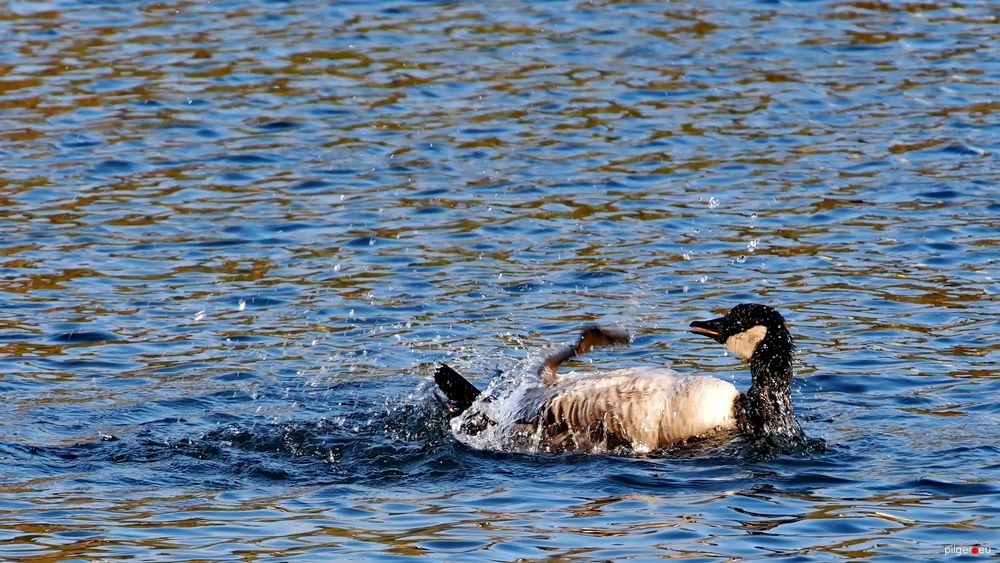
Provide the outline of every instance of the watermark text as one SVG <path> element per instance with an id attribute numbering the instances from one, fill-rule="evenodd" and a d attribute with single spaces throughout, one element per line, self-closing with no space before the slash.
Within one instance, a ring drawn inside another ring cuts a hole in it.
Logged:
<path id="1" fill-rule="evenodd" d="M 991 546 L 979 545 L 946 545 L 944 548 L 944 555 L 950 555 L 961 556 L 965 555 L 982 556 L 992 556 L 994 552 Z"/>

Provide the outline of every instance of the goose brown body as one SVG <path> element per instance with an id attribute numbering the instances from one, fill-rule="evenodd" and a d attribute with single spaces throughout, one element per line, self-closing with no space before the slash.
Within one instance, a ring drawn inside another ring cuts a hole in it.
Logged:
<path id="1" fill-rule="evenodd" d="M 522 403 L 526 408 L 520 422 L 539 429 L 546 449 L 584 451 L 628 447 L 637 452 L 651 451 L 682 441 L 737 427 L 734 407 L 739 391 L 730 383 L 709 376 L 682 376 L 671 370 L 662 368 L 635 368 L 592 374 L 566 374 L 552 387 L 540 387 L 527 391 Z"/>

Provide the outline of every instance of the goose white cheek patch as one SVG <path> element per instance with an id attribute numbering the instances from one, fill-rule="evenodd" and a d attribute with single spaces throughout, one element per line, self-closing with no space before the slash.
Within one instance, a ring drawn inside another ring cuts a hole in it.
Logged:
<path id="1" fill-rule="evenodd" d="M 747 359 L 751 357 L 758 344 L 763 340 L 767 332 L 767 328 L 761 325 L 757 325 L 750 329 L 732 336 L 727 339 L 725 345 L 728 350 L 741 359 Z"/>

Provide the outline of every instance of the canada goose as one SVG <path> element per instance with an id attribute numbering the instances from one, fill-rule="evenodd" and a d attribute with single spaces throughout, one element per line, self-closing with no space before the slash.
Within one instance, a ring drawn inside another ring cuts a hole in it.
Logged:
<path id="1" fill-rule="evenodd" d="M 631 368 L 599 373 L 556 376 L 556 371 L 563 362 L 582 355 L 596 347 L 629 343 L 625 331 L 592 327 L 585 329 L 577 343 L 547 357 L 539 370 L 539 382 L 520 392 L 511 408 L 507 431 L 511 444 L 533 440 L 537 448 L 552 451 L 581 451 L 630 449 L 635 452 L 645 452 L 718 432 L 735 431 L 752 436 L 782 436 L 794 438 L 802 435 L 793 413 L 791 401 L 792 357 L 793 343 L 782 316 L 773 307 L 757 304 L 741 304 L 732 308 L 724 317 L 690 323 L 690 332 L 711 337 L 749 364 L 753 380 L 747 393 L 740 393 L 731 383 L 709 376 L 683 376 L 669 369 L 652 367 Z M 501 424 L 478 389 L 444 363 L 435 373 L 435 381 L 445 397 L 456 432 L 474 435 Z"/>

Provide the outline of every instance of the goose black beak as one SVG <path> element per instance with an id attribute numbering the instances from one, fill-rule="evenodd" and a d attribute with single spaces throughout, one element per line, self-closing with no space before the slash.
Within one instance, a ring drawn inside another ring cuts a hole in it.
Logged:
<path id="1" fill-rule="evenodd" d="M 690 323 L 690 330 L 692 333 L 705 335 L 724 345 L 726 339 L 723 334 L 722 329 L 724 318 L 719 318 L 703 321 L 694 321 Z"/>

